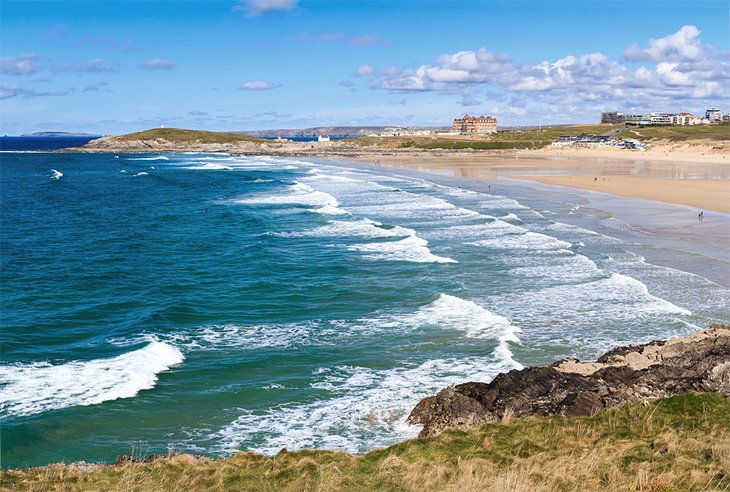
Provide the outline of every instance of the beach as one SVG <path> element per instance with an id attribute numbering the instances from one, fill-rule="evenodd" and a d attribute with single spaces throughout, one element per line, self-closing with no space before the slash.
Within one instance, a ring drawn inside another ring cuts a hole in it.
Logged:
<path id="1" fill-rule="evenodd" d="M 450 152 L 446 151 L 387 153 L 357 157 L 352 159 L 392 167 L 402 167 L 468 178 L 493 180 L 499 177 L 504 177 L 537 181 L 547 184 L 600 192 L 621 196 L 684 205 L 698 209 L 697 214 L 703 209 L 730 214 L 730 163 L 725 154 L 710 146 L 665 146 L 643 151 L 609 147 L 597 149 L 575 148 L 549 148 L 531 151 L 495 152 Z"/>

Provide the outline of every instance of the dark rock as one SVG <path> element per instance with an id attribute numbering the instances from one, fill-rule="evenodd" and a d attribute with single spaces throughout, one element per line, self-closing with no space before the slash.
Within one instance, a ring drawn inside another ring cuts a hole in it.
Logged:
<path id="1" fill-rule="evenodd" d="M 508 416 L 520 418 L 535 416 L 561 415 L 569 417 L 591 415 L 604 408 L 620 405 L 624 403 L 664 397 L 690 392 L 709 392 L 718 391 L 730 397 L 730 326 L 714 325 L 708 329 L 683 338 L 615 348 L 602 356 L 594 363 L 582 363 L 573 358 L 561 360 L 549 366 L 528 368 L 500 374 L 490 383 L 470 382 L 446 388 L 434 396 L 425 398 L 418 403 L 407 419 L 410 424 L 424 425 L 419 437 L 434 435 L 447 428 L 467 429 L 489 422 L 499 421 Z"/>

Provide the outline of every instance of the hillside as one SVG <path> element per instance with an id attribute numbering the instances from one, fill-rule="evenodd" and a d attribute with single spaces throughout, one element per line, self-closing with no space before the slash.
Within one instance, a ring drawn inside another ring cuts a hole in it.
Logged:
<path id="1" fill-rule="evenodd" d="M 362 146 L 375 146 L 387 148 L 446 149 L 502 150 L 507 149 L 536 149 L 544 147 L 550 144 L 562 135 L 579 135 L 583 133 L 604 134 L 620 129 L 620 126 L 597 124 L 595 125 L 572 125 L 536 128 L 521 130 L 505 130 L 494 134 L 480 135 L 440 135 L 397 137 L 365 137 L 352 140 L 355 144 Z"/>
<path id="2" fill-rule="evenodd" d="M 502 423 L 488 424 L 468 432 L 447 431 L 435 437 L 411 440 L 360 456 L 334 451 L 279 452 L 274 458 L 246 452 L 227 459 L 214 460 L 190 455 L 172 455 L 142 462 L 124 456 L 117 465 L 59 464 L 25 470 L 4 471 L 0 473 L 0 486 L 5 490 L 123 490 L 135 491 L 218 490 L 254 491 L 295 490 L 421 491 L 425 490 L 494 491 L 660 491 L 729 490 L 730 482 L 730 401 L 719 394 L 689 394 L 655 401 L 646 406 L 640 404 L 605 410 L 591 417 L 570 418 L 554 417 L 511 421 L 507 416 Z"/>
<path id="3" fill-rule="evenodd" d="M 651 142 L 657 141 L 682 142 L 695 140 L 700 141 L 725 141 L 730 140 L 730 124 L 725 123 L 714 125 L 676 126 L 659 126 L 639 128 L 629 128 L 616 135 L 621 138 L 633 138 L 644 141 Z"/>
<path id="4" fill-rule="evenodd" d="M 170 128 L 156 128 L 152 129 L 128 134 L 116 137 L 112 137 L 121 141 L 152 140 L 162 139 L 170 142 L 185 143 L 219 144 L 226 143 L 253 142 L 263 142 L 264 140 L 246 135 L 234 133 Z"/>

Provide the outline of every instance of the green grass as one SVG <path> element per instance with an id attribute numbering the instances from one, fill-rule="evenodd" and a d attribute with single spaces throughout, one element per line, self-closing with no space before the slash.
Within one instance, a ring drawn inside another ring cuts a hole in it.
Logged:
<path id="1" fill-rule="evenodd" d="M 221 143 L 258 142 L 265 142 L 266 140 L 239 134 L 223 132 L 216 132 L 170 128 L 158 128 L 132 133 L 120 136 L 115 138 L 123 141 L 142 140 L 150 140 L 163 139 L 171 142 L 184 143 L 204 143 L 208 144 Z"/>
<path id="2" fill-rule="evenodd" d="M 659 140 L 665 140 L 677 142 L 693 140 L 730 140 L 730 124 L 721 124 L 717 125 L 672 126 L 639 127 L 627 129 L 616 135 L 621 138 L 633 138 L 644 141 Z"/>
<path id="3" fill-rule="evenodd" d="M 501 131 L 495 134 L 467 136 L 457 135 L 439 135 L 404 137 L 366 137 L 348 140 L 360 146 L 372 146 L 386 148 L 411 148 L 432 150 L 439 149 L 507 150 L 512 149 L 538 149 L 550 144 L 562 135 L 579 135 L 583 133 L 604 134 L 622 127 L 612 125 L 598 124 L 596 125 L 574 125 L 555 127 L 546 127 L 539 129 L 520 131 Z"/>
<path id="4" fill-rule="evenodd" d="M 607 410 L 590 417 L 566 419 L 561 417 L 537 418 L 485 425 L 469 432 L 447 431 L 433 438 L 411 440 L 361 456 L 331 451 L 280 452 L 274 458 L 244 452 L 228 459 L 206 460 L 184 455 L 173 455 L 150 462 L 98 467 L 96 471 L 86 472 L 59 464 L 41 468 L 5 471 L 0 474 L 0 487 L 17 490 L 251 490 L 262 491 L 285 490 L 420 491 L 424 490 L 557 491 L 685 491 L 730 490 L 730 401 L 719 394 L 689 394 L 651 402 L 650 406 L 634 405 Z"/>

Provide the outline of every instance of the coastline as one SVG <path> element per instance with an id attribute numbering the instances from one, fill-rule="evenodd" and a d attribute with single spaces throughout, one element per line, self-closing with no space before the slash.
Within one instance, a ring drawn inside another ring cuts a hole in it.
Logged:
<path id="1" fill-rule="evenodd" d="M 511 178 L 498 176 L 493 180 L 467 180 L 477 188 L 485 191 L 490 185 L 498 190 L 493 190 L 494 193 L 510 197 L 521 198 L 525 194 L 519 195 L 517 193 L 523 193 L 523 190 L 535 190 L 535 187 L 543 187 L 548 188 L 548 185 L 543 185 L 539 183 L 530 181 L 518 180 Z M 433 174 L 427 176 L 437 176 L 445 179 L 432 180 L 438 183 L 449 182 L 453 184 L 465 182 L 464 178 L 450 174 Z M 580 190 L 567 189 L 558 191 L 553 186 L 549 186 L 553 191 L 552 193 L 557 197 L 566 197 L 573 202 L 573 196 L 578 196 Z M 631 200 L 620 197 L 602 196 L 608 194 L 602 194 L 601 200 L 609 200 L 613 203 L 617 202 L 624 205 Z M 657 207 L 655 215 L 660 218 L 666 215 L 666 204 L 653 204 Z M 544 212 L 546 210 L 537 206 L 536 210 Z M 708 221 L 706 225 L 711 226 L 712 222 Z M 696 222 L 693 215 L 689 217 Z M 423 171 L 418 172 L 423 176 Z M 520 192 L 514 191 L 519 188 Z M 403 172 L 399 174 L 407 174 Z"/>
<path id="2" fill-rule="evenodd" d="M 704 221 L 698 220 L 698 207 L 677 202 L 671 194 L 684 181 L 696 182 L 699 190 L 697 197 L 702 198 L 708 184 L 725 183 L 730 188 L 730 180 L 710 180 L 661 180 L 672 201 L 661 201 L 644 198 L 646 190 L 638 187 L 639 196 L 571 186 L 580 181 L 578 176 L 561 176 L 569 185 L 562 186 L 555 183 L 541 182 L 540 176 L 523 176 L 524 169 L 515 169 L 513 164 L 500 156 L 482 156 L 478 162 L 468 161 L 468 156 L 463 156 L 454 163 L 444 161 L 443 157 L 431 155 L 433 160 L 425 163 L 417 158 L 406 158 L 387 155 L 387 159 L 343 158 L 330 157 L 326 160 L 357 164 L 368 167 L 385 169 L 475 191 L 512 197 L 533 207 L 540 207 L 544 198 L 551 195 L 554 207 L 578 208 L 585 217 L 569 212 L 563 219 L 570 219 L 571 224 L 622 240 L 633 245 L 633 251 L 651 263 L 701 276 L 719 285 L 730 286 L 730 213 L 712 211 L 710 207 L 704 209 Z M 523 166 L 537 164 L 544 172 L 557 172 L 555 161 L 521 159 Z M 596 186 L 621 183 L 616 174 L 608 176 L 606 181 L 598 180 Z M 642 184 L 659 178 L 625 176 Z M 629 168 L 635 164 L 631 160 L 611 164 Z M 584 177 L 589 185 L 594 179 L 591 175 Z M 495 167 L 495 161 L 505 167 Z"/>
<path id="3" fill-rule="evenodd" d="M 406 168 L 473 179 L 492 180 L 502 177 L 528 180 L 578 189 L 602 192 L 624 197 L 658 201 L 671 204 L 685 205 L 694 208 L 730 214 L 730 162 L 724 155 L 699 152 L 680 152 L 659 148 L 655 152 L 618 149 L 586 149 L 521 151 L 506 153 L 467 152 L 455 153 L 438 152 L 386 153 L 379 155 L 350 157 L 351 160 L 398 168 Z"/>
<path id="4" fill-rule="evenodd" d="M 423 425 L 421 436 L 360 455 L 328 450 L 281 451 L 270 457 L 248 451 L 217 459 L 195 454 L 179 454 L 170 449 L 167 455 L 119 456 L 114 463 L 61 462 L 35 467 L 0 470 L 0 487 L 11 489 L 51 489 L 73 487 L 83 490 L 96 490 L 99 486 L 117 489 L 131 483 L 143 489 L 186 490 L 218 489 L 255 490 L 327 489 L 336 490 L 429 490 L 459 488 L 467 490 L 553 490 L 557 488 L 610 490 L 634 488 L 637 474 L 660 476 L 660 483 L 673 490 L 690 490 L 689 483 L 724 487 L 730 465 L 729 423 L 725 417 L 729 409 L 730 365 L 727 361 L 730 326 L 716 325 L 685 337 L 611 349 L 595 362 L 587 363 L 568 358 L 553 364 L 503 373 L 490 383 L 471 382 L 449 387 L 418 402 L 409 417 Z M 528 444 L 515 445 L 515 435 Z M 596 470 L 612 470 L 609 475 Z"/>

